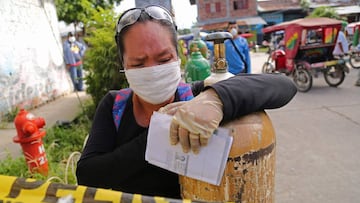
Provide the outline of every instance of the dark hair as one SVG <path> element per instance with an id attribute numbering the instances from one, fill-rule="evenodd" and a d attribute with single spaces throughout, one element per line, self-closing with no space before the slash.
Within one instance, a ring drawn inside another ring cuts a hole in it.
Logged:
<path id="1" fill-rule="evenodd" d="M 236 21 L 231 21 L 230 20 L 229 25 L 232 25 L 237 24 Z"/>
<path id="2" fill-rule="evenodd" d="M 228 24 L 227 29 L 229 29 L 231 25 L 237 25 L 236 21 L 230 21 Z"/>
<path id="3" fill-rule="evenodd" d="M 70 37 L 74 36 L 72 32 L 68 32 L 68 37 Z"/>
<path id="4" fill-rule="evenodd" d="M 166 20 L 156 20 L 149 16 L 146 12 L 142 12 L 139 18 L 136 23 L 138 22 L 142 22 L 151 21 L 156 22 L 163 26 L 164 28 L 168 30 L 168 31 L 171 35 L 171 40 L 173 45 L 175 49 L 177 54 L 178 54 L 177 45 L 177 38 L 176 25 L 173 24 Z M 123 61 L 124 45 L 124 36 L 128 30 L 132 25 L 130 25 L 122 29 L 121 32 L 116 34 L 115 37 L 116 42 L 120 60 L 120 68 L 123 69 L 124 67 Z"/>

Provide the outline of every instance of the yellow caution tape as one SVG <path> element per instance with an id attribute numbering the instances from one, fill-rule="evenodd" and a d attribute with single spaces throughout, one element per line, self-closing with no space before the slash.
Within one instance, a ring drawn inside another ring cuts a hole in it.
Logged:
<path id="1" fill-rule="evenodd" d="M 82 202 L 116 202 L 139 203 L 145 202 L 164 203 L 190 203 L 193 201 L 189 200 L 172 199 L 161 197 L 153 197 L 136 194 L 132 194 L 116 191 L 89 187 L 73 185 L 58 183 L 54 183 L 17 177 L 0 175 L 0 202 L 12 203 L 13 202 L 19 203 L 50 202 L 58 202 L 59 198 L 60 200 L 71 199 L 67 202 L 81 203 Z"/>

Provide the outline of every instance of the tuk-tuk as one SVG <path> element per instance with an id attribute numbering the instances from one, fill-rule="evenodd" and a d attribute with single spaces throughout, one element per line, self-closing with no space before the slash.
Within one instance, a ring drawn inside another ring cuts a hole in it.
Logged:
<path id="1" fill-rule="evenodd" d="M 349 23 L 346 27 L 345 29 L 346 35 L 347 38 L 350 43 L 349 42 L 349 46 L 353 46 L 352 45 L 354 38 L 355 34 L 356 36 L 356 31 L 360 26 L 360 22 L 352 22 L 354 23 Z"/>
<path id="2" fill-rule="evenodd" d="M 321 17 L 319 18 L 306 18 L 290 21 L 267 27 L 263 29 L 264 34 L 267 35 L 281 31 L 283 31 L 284 35 L 281 50 L 272 48 L 271 56 L 275 63 L 274 65 L 270 59 L 265 63 L 262 69 L 263 73 L 269 73 L 280 72 L 292 77 L 299 91 L 306 92 L 312 87 L 313 77 L 317 77 L 322 72 L 325 80 L 329 86 L 336 87 L 344 81 L 345 77 L 345 72 L 349 71 L 344 59 L 340 57 L 334 57 L 332 53 L 335 46 L 338 33 L 342 25 L 342 21 Z"/>
<path id="3" fill-rule="evenodd" d="M 348 24 L 346 27 L 346 36 L 350 43 L 349 42 L 350 57 L 349 62 L 352 67 L 356 69 L 359 69 L 360 67 L 360 22 L 355 22 Z"/>

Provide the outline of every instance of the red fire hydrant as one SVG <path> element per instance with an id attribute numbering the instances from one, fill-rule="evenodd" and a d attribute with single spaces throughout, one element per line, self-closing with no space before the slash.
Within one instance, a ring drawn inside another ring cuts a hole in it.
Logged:
<path id="1" fill-rule="evenodd" d="M 37 118 L 32 114 L 23 109 L 22 108 L 17 115 L 14 121 L 15 126 L 17 131 L 17 136 L 13 137 L 13 141 L 16 143 L 20 143 L 29 169 L 32 173 L 36 172 L 41 174 L 47 176 L 48 172 L 48 162 L 46 156 L 45 149 L 42 141 L 42 137 L 44 137 L 46 133 L 45 131 L 40 129 L 45 125 L 45 120 L 42 118 Z"/>

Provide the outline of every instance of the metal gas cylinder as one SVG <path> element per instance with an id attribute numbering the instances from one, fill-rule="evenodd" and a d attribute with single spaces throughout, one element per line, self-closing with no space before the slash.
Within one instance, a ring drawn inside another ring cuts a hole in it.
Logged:
<path id="1" fill-rule="evenodd" d="M 185 69 L 185 80 L 187 83 L 191 83 L 191 82 L 203 80 L 208 77 L 211 73 L 210 68 L 210 64 L 208 60 L 204 58 L 200 52 L 196 47 L 194 44 L 194 49 L 196 50 L 192 52 L 190 57 L 186 64 Z"/>
<path id="2" fill-rule="evenodd" d="M 247 115 L 232 121 L 222 126 L 229 129 L 233 138 L 233 143 L 228 158 L 224 174 L 220 185 L 218 186 L 184 176 L 180 176 L 181 192 L 182 198 L 189 199 L 196 201 L 213 202 L 274 202 L 275 164 L 275 134 L 271 121 L 265 112 L 261 111 Z M 214 63 L 212 66 L 213 73 L 203 81 L 205 85 L 210 85 L 218 81 L 234 76 L 227 71 L 227 63 L 224 56 L 225 51 L 224 40 L 231 38 L 231 34 L 227 32 L 218 32 L 207 35 L 207 40 L 214 41 Z"/>
<path id="3" fill-rule="evenodd" d="M 193 36 L 194 36 L 192 41 L 190 42 L 189 47 L 189 53 L 191 57 L 192 52 L 199 50 L 203 57 L 206 59 L 208 58 L 208 48 L 205 41 L 201 39 L 200 33 L 200 29 L 198 28 L 192 28 Z"/>

